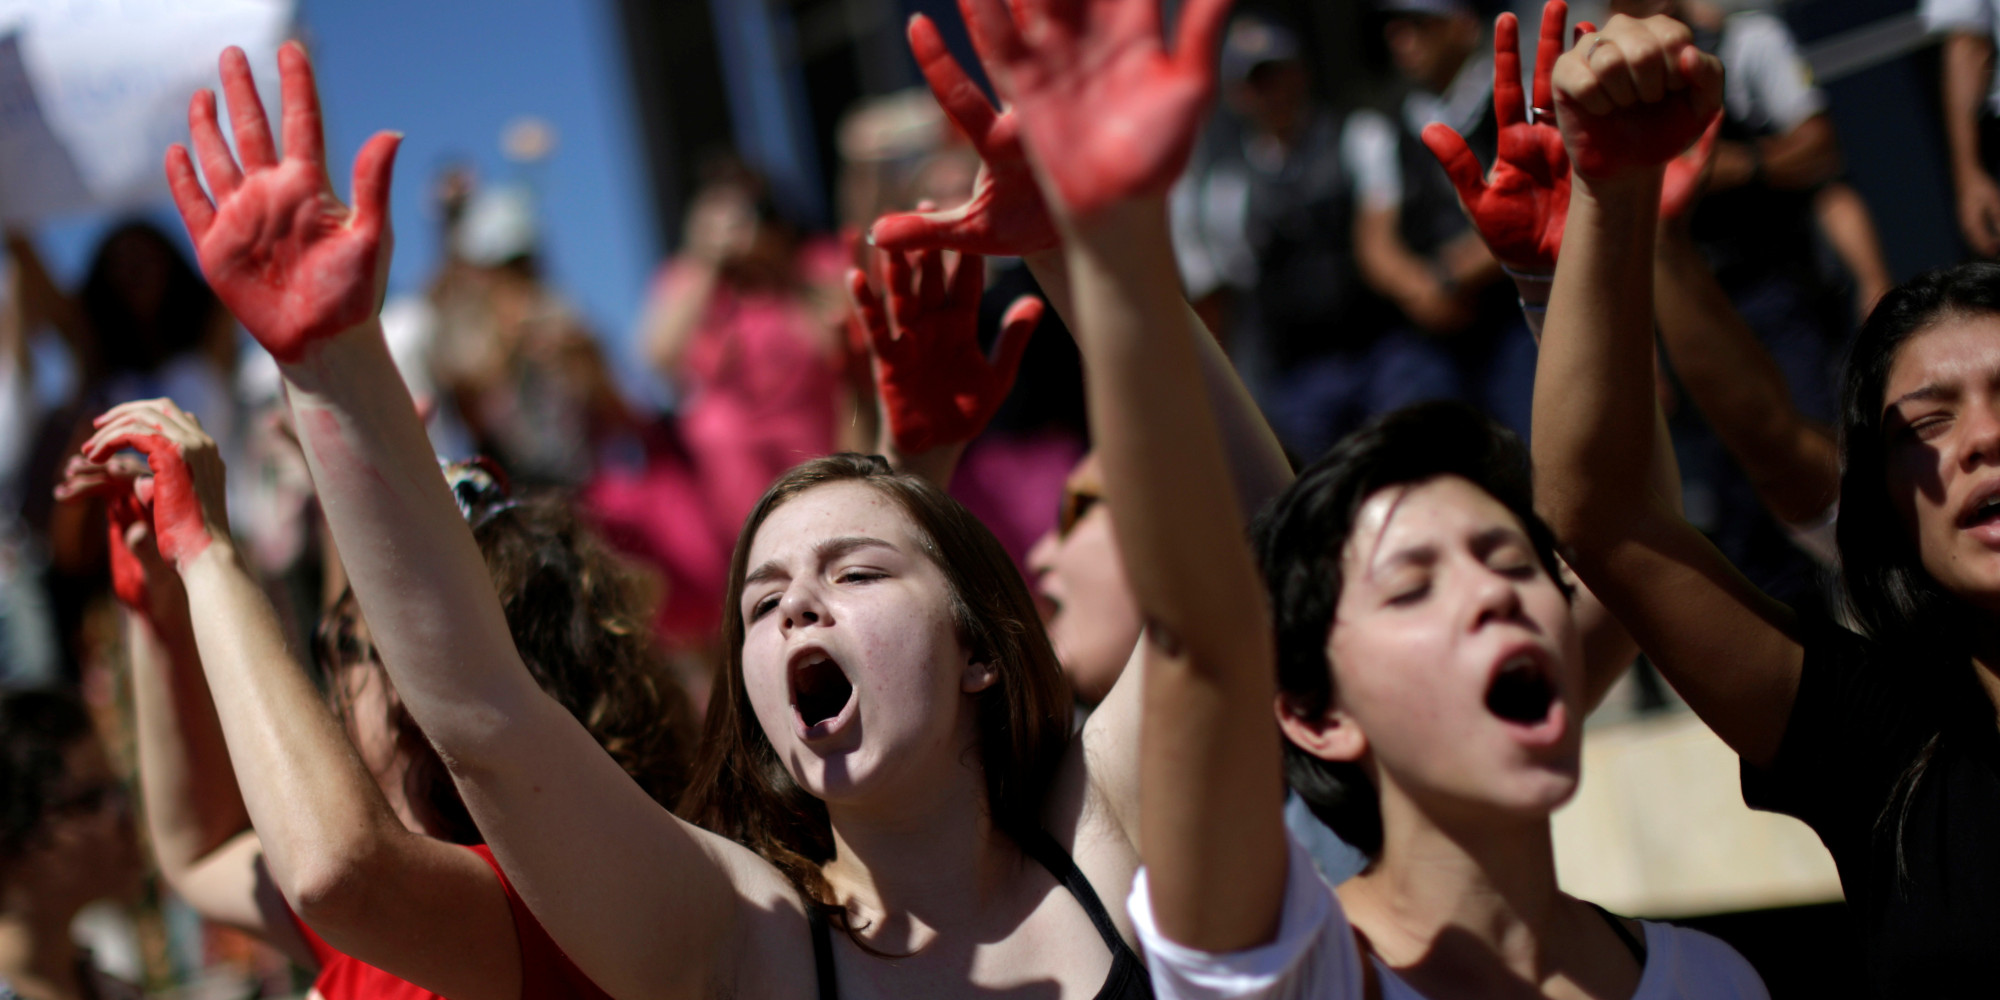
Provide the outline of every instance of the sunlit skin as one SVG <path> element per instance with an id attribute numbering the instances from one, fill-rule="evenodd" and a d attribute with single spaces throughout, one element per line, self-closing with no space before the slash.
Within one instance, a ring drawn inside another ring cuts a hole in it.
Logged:
<path id="1" fill-rule="evenodd" d="M 1887 489 L 1917 547 L 1921 564 L 1944 589 L 1988 613 L 2000 612 L 2000 528 L 1967 523 L 1972 506 L 2000 489 L 2000 316 L 1981 315 L 1949 317 L 1907 341 L 1899 350 L 1885 382 L 1883 432 L 1887 439 Z"/>
<path id="2" fill-rule="evenodd" d="M 749 573 L 740 601 L 746 629 L 742 656 L 746 687 L 759 723 L 796 781 L 830 805 L 893 805 L 912 789 L 937 787 L 939 768 L 958 769 L 945 782 L 976 778 L 974 699 L 998 675 L 988 664 L 973 662 L 951 618 L 947 579 L 922 551 L 916 526 L 893 500 L 863 483 L 835 483 L 814 488 L 782 505 L 762 523 L 749 551 Z M 794 706 L 789 669 L 795 657 L 815 646 L 835 660 L 856 691 L 824 736 L 808 737 Z"/>
<path id="3" fill-rule="evenodd" d="M 1343 557 L 1343 586 L 1326 650 L 1336 680 L 1336 717 L 1358 733 L 1340 755 L 1363 761 L 1383 794 L 1385 814 L 1393 814 L 1392 800 L 1405 799 L 1441 827 L 1461 818 L 1473 829 L 1492 823 L 1496 814 L 1538 823 L 1573 794 L 1579 777 L 1581 648 L 1568 601 L 1545 571 L 1519 522 L 1491 496 L 1457 476 L 1439 478 L 1378 492 L 1363 505 Z M 1525 738 L 1521 727 L 1496 717 L 1484 703 L 1499 663 L 1523 652 L 1538 658 L 1557 689 L 1558 701 L 1540 735 Z"/>
<path id="4" fill-rule="evenodd" d="M 1122 673 L 1138 640 L 1143 623 L 1136 600 L 1124 575 L 1109 508 L 1097 500 L 1103 490 L 1097 458 L 1088 455 L 1072 472 L 1064 487 L 1066 496 L 1078 498 L 1086 505 L 1067 530 L 1053 529 L 1042 537 L 1027 555 L 1037 591 L 1051 605 L 1045 623 L 1053 647 L 1080 700 L 1090 705 L 1102 700 Z"/>

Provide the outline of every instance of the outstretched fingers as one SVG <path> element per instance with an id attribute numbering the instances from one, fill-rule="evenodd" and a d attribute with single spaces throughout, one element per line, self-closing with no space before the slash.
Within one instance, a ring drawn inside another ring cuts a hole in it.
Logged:
<path id="1" fill-rule="evenodd" d="M 325 172 L 325 158 L 322 114 L 310 61 L 301 43 L 289 40 L 279 48 L 278 57 L 281 85 L 283 147 L 286 158 L 311 162 Z"/>
<path id="2" fill-rule="evenodd" d="M 1045 310 L 1045 303 L 1041 298 L 1031 295 L 1024 295 L 1013 302 L 1002 316 L 999 335 L 994 350 L 993 369 L 1001 384 L 1012 386 L 1032 334 L 1039 325 Z"/>
<path id="3" fill-rule="evenodd" d="M 1485 181 L 1480 163 L 1461 135 L 1445 124 L 1433 122 L 1422 131 L 1421 138 L 1425 145 L 1437 159 L 1451 181 L 1463 204 L 1469 209 L 1479 203 L 1485 189 Z"/>
<path id="4" fill-rule="evenodd" d="M 353 168 L 352 193 L 356 230 L 376 235 L 387 228 L 389 216 L 389 201 L 394 163 L 403 137 L 401 132 L 379 132 L 368 140 L 357 155 Z"/>
<path id="5" fill-rule="evenodd" d="M 880 357 L 893 350 L 894 342 L 882 300 L 868 283 L 867 277 L 859 268 L 850 268 L 846 274 L 847 291 L 867 338 L 872 352 Z"/>
<path id="6" fill-rule="evenodd" d="M 1216 68 L 1216 53 L 1232 0 L 1186 0 L 1182 8 L 1175 37 L 1177 48 L 1174 58 L 1188 75 L 1202 79 L 1212 79 Z"/>
<path id="7" fill-rule="evenodd" d="M 170 190 L 177 209 L 192 240 L 199 242 L 213 223 L 216 209 L 203 188 L 187 149 L 179 144 L 174 144 L 166 151 L 165 168 Z"/>
<path id="8" fill-rule="evenodd" d="M 1021 61 L 1029 54 L 1019 29 L 1003 0 L 957 0 L 973 45 L 995 88 L 1004 96 L 1009 88 L 1004 69 Z"/>
<path id="9" fill-rule="evenodd" d="M 889 251 L 911 251 L 919 249 L 952 246 L 961 235 L 973 202 L 969 201 L 953 208 L 941 211 L 892 213 L 878 218 L 869 231 L 869 242 L 877 247 Z"/>
<path id="10" fill-rule="evenodd" d="M 1543 10 L 1535 65 L 1533 69 L 1533 107 L 1553 112 L 1554 104 L 1552 77 L 1554 67 L 1563 50 L 1563 38 L 1568 9 L 1564 0 L 1549 0 Z"/>
<path id="11" fill-rule="evenodd" d="M 196 92 L 191 99 L 189 111 L 189 127 L 194 150 L 210 189 L 218 201 L 228 198 L 242 183 L 242 172 L 222 135 L 217 117 L 216 99 L 212 91 L 203 89 Z"/>
<path id="12" fill-rule="evenodd" d="M 1493 106 L 1498 127 L 1504 129 L 1527 121 L 1522 95 L 1518 29 L 1518 19 L 1510 12 L 1499 15 L 1494 24 L 1494 65 Z"/>
<path id="13" fill-rule="evenodd" d="M 935 24 L 922 13 L 911 16 L 907 33 L 912 52 L 934 96 L 943 110 L 981 151 L 998 116 L 986 96 L 972 80 L 949 50 Z"/>
<path id="14" fill-rule="evenodd" d="M 238 156 L 245 173 L 274 166 L 278 159 L 269 123 L 244 51 L 234 45 L 224 49 L 220 61 L 220 73 Z"/>
<path id="15" fill-rule="evenodd" d="M 956 264 L 950 275 L 945 308 L 956 315 L 976 315 L 979 303 L 985 284 L 985 258 L 977 254 L 961 252 L 957 255 Z"/>

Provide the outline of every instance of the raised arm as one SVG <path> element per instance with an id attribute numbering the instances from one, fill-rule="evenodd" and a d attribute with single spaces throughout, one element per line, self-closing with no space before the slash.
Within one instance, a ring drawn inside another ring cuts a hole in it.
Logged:
<path id="1" fill-rule="evenodd" d="M 169 151 L 168 174 L 206 276 L 224 302 L 281 365 L 302 447 L 356 596 L 399 697 L 447 762 L 477 824 L 520 893 L 554 938 L 596 983 L 620 998 L 686 994 L 706 989 L 716 963 L 727 963 L 741 908 L 732 877 L 757 883 L 764 911 L 795 907 L 774 870 L 756 865 L 748 852 L 680 824 L 636 786 L 567 711 L 541 691 L 521 663 L 479 551 L 440 474 L 413 404 L 389 357 L 376 316 L 389 255 L 387 186 L 398 137 L 378 133 L 357 157 L 352 210 L 334 197 L 325 171 L 317 97 L 304 51 L 292 43 L 280 48 L 285 156 L 280 161 L 240 51 L 226 52 L 222 67 L 241 165 L 220 138 L 212 95 L 196 95 L 190 126 L 216 201 L 201 190 L 185 149 Z"/>
<path id="2" fill-rule="evenodd" d="M 308 968 L 316 961 L 293 928 L 283 898 L 264 869 L 259 846 L 229 759 L 222 728 L 209 695 L 181 581 L 154 543 L 150 505 L 152 483 L 141 460 L 120 455 L 101 465 L 77 456 L 71 459 L 55 494 L 61 501 L 96 495 L 106 502 L 113 590 L 124 608 L 124 630 L 131 658 L 139 775 L 148 837 L 163 876 L 176 892 L 206 918 L 256 933 Z"/>
<path id="3" fill-rule="evenodd" d="M 303 920 L 334 948 L 428 988 L 455 997 L 513 1000 L 521 994 L 520 966 L 512 915 L 498 881 L 483 860 L 460 847 L 413 832 L 398 819 L 303 668 L 289 653 L 275 611 L 239 556 L 228 533 L 223 496 L 224 473 L 215 446 L 193 418 L 165 400 L 124 404 L 104 415 L 83 450 L 86 461 L 101 462 L 127 446 L 145 454 L 154 474 L 131 492 L 148 496 L 145 510 L 159 557 L 186 586 L 181 615 L 195 649 L 176 666 L 204 672 L 207 679 L 175 677 L 176 721 L 198 750 L 212 752 L 216 735 L 226 741 L 228 761 L 209 761 L 207 799 L 218 800 L 241 789 L 236 805 L 257 831 L 204 857 L 196 886 L 213 904 L 239 908 L 274 885 Z M 288 916 L 262 908 L 263 932 L 278 942 L 297 944 Z M 204 810 L 220 819 L 228 804 L 216 801 Z M 147 790 L 172 790 L 153 780 Z M 269 884 L 258 884 L 267 865 Z"/>
<path id="4" fill-rule="evenodd" d="M 1795 691 L 1802 650 L 1786 633 L 1789 613 L 1750 586 L 1646 481 L 1656 442 L 1652 378 L 1653 250 L 1664 166 L 1703 133 L 1720 104 L 1721 65 L 1693 47 L 1686 27 L 1664 16 L 1638 21 L 1615 16 L 1602 32 L 1588 36 L 1557 63 L 1554 79 L 1558 116 L 1573 167 L 1572 195 L 1536 380 L 1533 443 L 1539 506 L 1573 554 L 1573 568 L 1637 639 L 1700 717 L 1749 762 L 1764 763 L 1775 753 Z"/>
<path id="5" fill-rule="evenodd" d="M 1744 470 L 1765 507 L 1785 524 L 1804 525 L 1823 519 L 1838 495 L 1839 454 L 1830 431 L 1795 409 L 1781 370 L 1737 312 L 1682 222 L 1671 220 L 1663 224 L 1656 254 L 1655 275 L 1659 288 L 1656 305 L 1661 342 L 1690 399 L 1699 408 L 1737 464 Z"/>
<path id="6" fill-rule="evenodd" d="M 1278 738 L 1271 709 L 1275 686 L 1262 589 L 1240 530 L 1242 512 L 1226 482 L 1223 442 L 1203 386 L 1197 332 L 1186 323 L 1168 233 L 1165 192 L 1185 163 L 1213 90 L 1212 52 L 1228 5 L 1222 0 L 1196 0 L 1184 5 L 1173 52 L 1162 41 L 1158 6 L 1149 0 L 1095 0 L 1021 7 L 1027 23 L 1018 26 L 999 0 L 966 4 L 1000 91 L 1018 113 L 1042 188 L 1065 231 L 1078 339 L 1086 363 L 1089 410 L 1128 577 L 1146 619 L 1139 840 L 1153 887 L 1153 917 L 1172 940 L 1208 950 L 1228 951 L 1267 940 L 1276 930 L 1286 871 Z"/>
<path id="7" fill-rule="evenodd" d="M 983 162 L 968 202 L 945 210 L 893 213 L 878 220 L 869 232 L 873 244 L 888 250 L 947 249 L 996 256 L 1022 256 L 1050 304 L 1067 324 L 1075 322 L 1076 312 L 1059 235 L 1023 149 L 1018 118 L 1012 108 L 996 111 L 947 49 L 934 24 L 921 14 L 912 17 L 907 31 L 913 53 L 941 107 L 977 149 Z M 1201 333 L 1198 349 L 1203 384 L 1221 427 L 1239 504 L 1247 516 L 1283 490 L 1293 479 L 1284 451 L 1223 351 L 1193 308 L 1184 302 L 1179 324 Z M 990 77 L 1000 71 L 988 48 L 979 49 Z M 967 25 L 976 31 L 975 20 L 968 9 Z"/>
<path id="8" fill-rule="evenodd" d="M 1526 322 L 1539 340 L 1546 313 L 1570 199 L 1571 167 L 1554 119 L 1552 72 L 1562 53 L 1567 7 L 1563 0 L 1550 0 L 1543 10 L 1533 82 L 1533 105 L 1525 103 L 1521 81 L 1518 20 L 1510 12 L 1497 17 L 1494 33 L 1494 110 L 1500 126 L 1498 152 L 1491 170 L 1482 174 L 1478 161 L 1457 132 L 1438 122 L 1426 128 L 1422 138 L 1447 172 L 1476 231 L 1515 282 Z M 1585 706 L 1594 708 L 1630 665 L 1638 647 L 1623 626 L 1585 585 L 1574 603 L 1574 614 L 1585 641 Z M 1663 417 L 1655 407 L 1652 458 L 1646 469 L 1649 489 L 1679 513 L 1680 480 Z M 1672 162 L 1661 196 L 1663 212 L 1679 213 L 1690 201 L 1705 150 L 1713 147 L 1713 128 L 1692 155 Z M 1579 33 L 1595 30 L 1587 22 L 1578 26 Z"/>

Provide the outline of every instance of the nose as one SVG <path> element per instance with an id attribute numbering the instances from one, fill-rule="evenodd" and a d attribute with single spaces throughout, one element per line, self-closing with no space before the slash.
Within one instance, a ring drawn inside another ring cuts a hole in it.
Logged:
<path id="1" fill-rule="evenodd" d="M 1037 579 L 1052 570 L 1056 554 L 1060 545 L 1056 530 L 1050 530 L 1042 535 L 1028 552 L 1027 557 L 1028 568 Z"/>
<path id="2" fill-rule="evenodd" d="M 1524 616 L 1524 608 L 1517 580 L 1488 566 L 1481 565 L 1477 568 L 1471 607 L 1471 626 L 1473 631 L 1495 622 L 1519 622 Z"/>
<path id="3" fill-rule="evenodd" d="M 818 589 L 807 582 L 797 582 L 787 589 L 781 600 L 778 608 L 785 631 L 824 624 L 831 624 L 831 620 Z"/>
<path id="4" fill-rule="evenodd" d="M 1968 403 L 1961 419 L 1964 428 L 1963 447 L 1961 462 L 1963 468 L 1970 469 L 1983 465 L 2000 464 L 2000 404 L 1993 400 L 1981 398 Z"/>

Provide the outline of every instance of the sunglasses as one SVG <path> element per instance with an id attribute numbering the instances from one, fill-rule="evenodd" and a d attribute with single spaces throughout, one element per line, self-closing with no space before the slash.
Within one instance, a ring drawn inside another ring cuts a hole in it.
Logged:
<path id="1" fill-rule="evenodd" d="M 1095 489 L 1066 486 L 1063 491 L 1058 512 L 1058 538 L 1066 538 L 1081 519 L 1093 507 L 1102 500 L 1102 494 Z"/>

